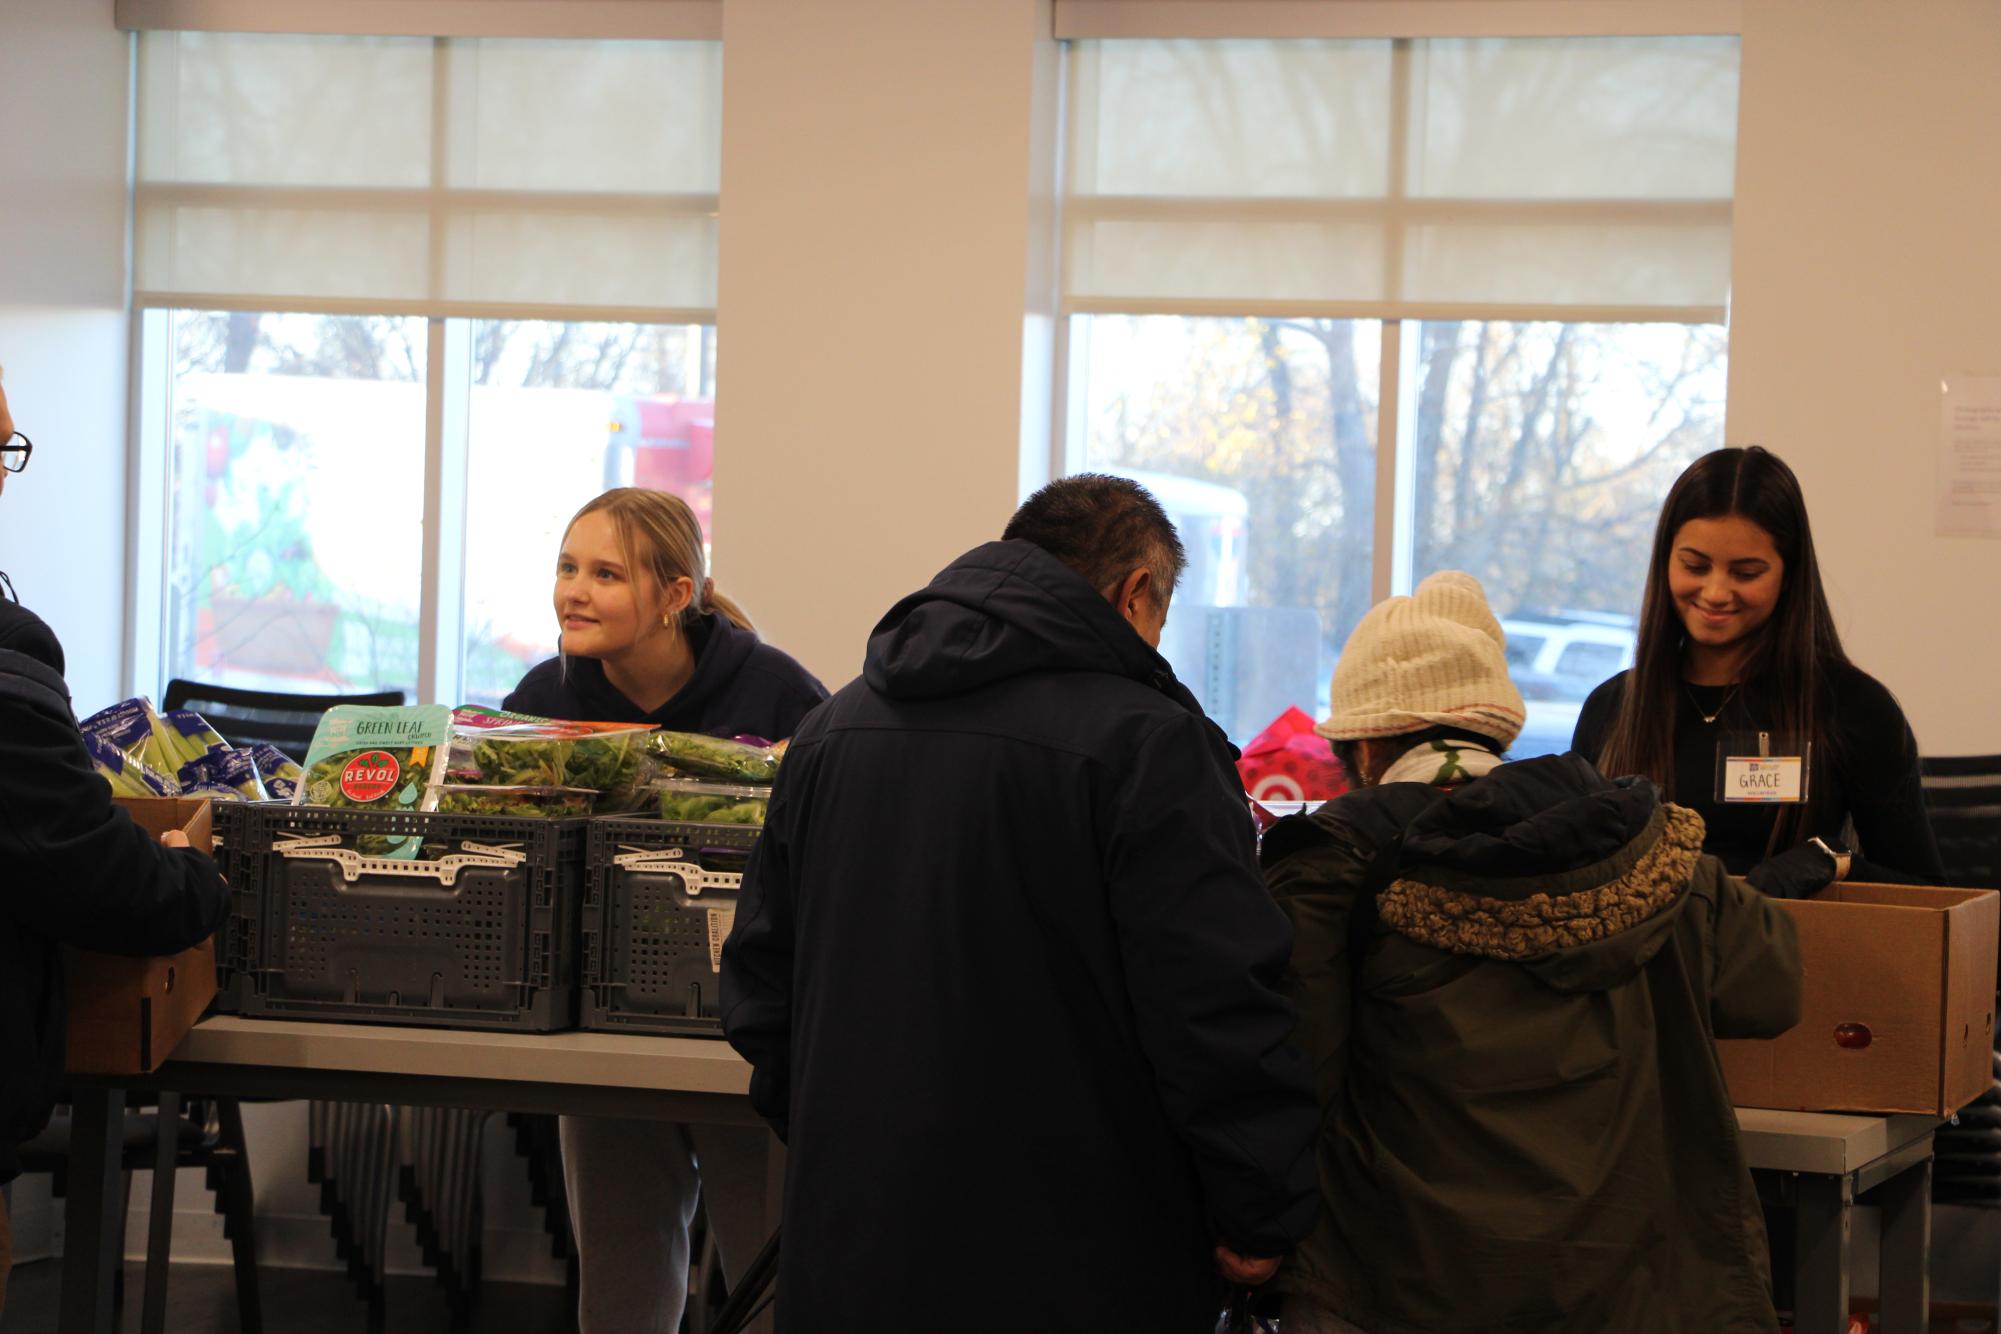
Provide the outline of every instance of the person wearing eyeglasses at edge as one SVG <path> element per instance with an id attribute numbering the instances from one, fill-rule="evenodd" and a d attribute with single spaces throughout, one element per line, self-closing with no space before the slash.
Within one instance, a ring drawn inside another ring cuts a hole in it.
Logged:
<path id="1" fill-rule="evenodd" d="M 1792 470 L 1776 454 L 1754 446 L 1717 450 L 1695 461 L 1678 477 L 1665 502 L 1653 541 L 1633 666 L 1595 688 L 1580 712 L 1572 747 L 1609 775 L 1641 774 L 1660 786 L 1666 798 L 1699 812 L 1707 828 L 1704 850 L 1775 898 L 1806 897 L 1839 880 L 1939 882 L 1945 875 L 1922 796 L 1918 746 L 1892 693 L 1846 658 L 1824 593 L 1802 490 Z"/>
<path id="2" fill-rule="evenodd" d="M 111 801 L 109 787 L 93 768 L 71 706 L 61 645 L 46 623 L 11 597 L 11 582 L 0 577 L 0 808 L 0 1185 L 18 1175 L 17 1147 L 41 1131 L 54 1107 L 63 1072 L 65 1018 L 60 946 L 136 956 L 175 954 L 214 934 L 227 911 L 227 891 L 211 858 L 189 847 L 184 833 L 170 832 L 156 842 Z M 0 489 L 26 466 L 33 446 L 16 429 L 0 384 Z M 0 1196 L 0 1309 L 12 1259 L 6 1204 Z"/>
<path id="3" fill-rule="evenodd" d="M 708 579 L 700 524 L 684 500 L 665 492 L 618 487 L 585 504 L 569 523 L 558 554 L 553 602 L 560 625 L 560 656 L 533 667 L 502 703 L 507 710 L 563 719 L 644 723 L 675 731 L 784 740 L 828 692 L 799 662 L 760 639 L 746 615 Z M 564 1116 L 559 1127 L 569 1205 L 580 1256 L 580 1334 L 670 1334 L 679 1327 L 686 1299 L 690 1250 L 689 1227 L 700 1199 L 732 1284 L 758 1251 L 769 1132 L 762 1127 L 715 1126 Z"/>

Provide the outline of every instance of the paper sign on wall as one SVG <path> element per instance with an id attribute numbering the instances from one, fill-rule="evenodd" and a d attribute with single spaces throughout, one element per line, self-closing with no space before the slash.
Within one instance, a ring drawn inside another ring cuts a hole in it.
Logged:
<path id="1" fill-rule="evenodd" d="M 2001 537 L 2001 376 L 1954 375 L 1941 380 L 1942 408 L 1938 468 L 1937 533 L 1941 536 Z"/>

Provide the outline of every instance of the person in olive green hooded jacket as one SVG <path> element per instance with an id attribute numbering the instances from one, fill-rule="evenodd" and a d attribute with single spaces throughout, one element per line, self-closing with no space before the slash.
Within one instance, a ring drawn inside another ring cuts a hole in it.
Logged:
<path id="1" fill-rule="evenodd" d="M 1408 1334 L 1775 1332 L 1763 1225 L 1712 1038 L 1777 1036 L 1798 1021 L 1801 979 L 1791 919 L 1701 851 L 1702 821 L 1639 779 L 1607 780 L 1576 754 L 1501 763 L 1522 721 L 1521 698 L 1507 679 L 1502 634 L 1475 579 L 1449 571 L 1370 611 L 1336 665 L 1327 734 L 1357 787 L 1314 813 L 1275 823 L 1261 846 L 1269 886 L 1296 929 L 1288 987 L 1325 1114 L 1318 1150 L 1322 1220 L 1277 1276 L 1286 1334 Z"/>

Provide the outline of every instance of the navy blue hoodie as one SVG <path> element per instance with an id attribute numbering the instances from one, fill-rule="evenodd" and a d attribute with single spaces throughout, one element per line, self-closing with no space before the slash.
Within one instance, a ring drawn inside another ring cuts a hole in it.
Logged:
<path id="1" fill-rule="evenodd" d="M 566 674 L 562 658 L 550 659 L 531 669 L 503 702 L 504 709 L 545 717 L 586 721 L 644 722 L 670 730 L 728 737 L 747 735 L 775 741 L 791 737 L 804 715 L 828 697 L 825 687 L 795 660 L 715 612 L 696 618 L 688 630 L 697 665 L 688 683 L 659 709 L 646 714 L 606 679 L 601 662 L 593 658 L 570 657 Z"/>
<path id="2" fill-rule="evenodd" d="M 824 1331 L 1213 1331 L 1218 1307 L 1212 1248 L 1219 1240 L 1247 1254 L 1277 1255 L 1308 1231 L 1317 1208 L 1312 1149 L 1318 1116 L 1303 1060 L 1288 1042 L 1294 1014 L 1276 989 L 1291 935 L 1255 869 L 1252 825 L 1227 743 L 1156 652 L 1083 579 L 1038 547 L 1016 540 L 977 547 L 884 616 L 869 644 L 865 673 L 805 721 L 787 754 L 721 966 L 726 1035 L 754 1066 L 752 1101 L 789 1142 L 778 1316 L 790 1334 Z"/>
<path id="3" fill-rule="evenodd" d="M 227 892 L 211 859 L 196 850 L 163 848 L 111 802 L 109 788 L 90 765 L 60 672 L 61 649 L 48 627 L 26 610 L 8 603 L 0 608 L 0 1183 L 16 1174 L 15 1148 L 44 1125 L 62 1078 L 65 1020 L 59 945 L 138 956 L 179 952 L 215 932 L 227 908 Z"/>

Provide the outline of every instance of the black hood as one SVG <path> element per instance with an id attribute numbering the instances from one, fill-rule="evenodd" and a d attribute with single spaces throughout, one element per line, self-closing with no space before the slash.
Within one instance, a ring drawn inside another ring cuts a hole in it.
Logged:
<path id="1" fill-rule="evenodd" d="M 1378 899 L 1380 918 L 1398 933 L 1435 949 L 1516 963 L 1559 992 L 1601 991 L 1625 983 L 1654 956 L 1670 937 L 1702 846 L 1703 822 L 1693 811 L 1663 803 L 1645 779 L 1606 780 L 1583 758 L 1570 753 L 1507 764 L 1436 801 L 1410 822 L 1403 847 L 1399 878 Z"/>
<path id="2" fill-rule="evenodd" d="M 697 618 L 689 625 L 688 636 L 696 660 L 695 669 L 688 682 L 659 713 L 665 715 L 703 714 L 724 694 L 729 691 L 761 642 L 755 631 L 739 627 L 719 613 L 710 612 Z"/>
<path id="3" fill-rule="evenodd" d="M 1194 696 L 1176 679 L 1168 662 L 1078 574 L 1034 543 L 1016 540 L 991 542 L 971 550 L 940 572 L 927 587 L 900 600 L 877 624 L 868 642 L 863 677 L 869 688 L 894 700 L 948 698 L 1031 673 L 1088 672 L 1122 676 L 1160 691 L 1188 711 L 1207 720 Z M 1211 723 L 1212 742 L 1234 762 L 1237 751 Z"/>
<path id="4" fill-rule="evenodd" d="M 1555 875 L 1584 868 L 1614 855 L 1642 833 L 1660 802 L 1656 791 L 1644 778 L 1605 779 L 1588 761 L 1573 753 L 1529 759 L 1504 765 L 1482 779 L 1456 789 L 1419 815 L 1407 829 L 1402 864 L 1433 866 L 1468 875 L 1505 878 Z"/>
<path id="5" fill-rule="evenodd" d="M 636 719 L 672 730 L 703 731 L 697 720 L 706 717 L 712 704 L 732 689 L 761 641 L 754 631 L 737 627 L 721 614 L 711 612 L 695 618 L 688 627 L 688 639 L 696 664 L 688 683 L 659 709 Z M 637 716 L 636 707 L 607 680 L 600 660 L 578 656 L 567 660 L 565 687 L 582 703 L 571 711 L 577 716 L 597 720 L 620 720 Z"/>
<path id="6" fill-rule="evenodd" d="M 66 670 L 64 655 L 59 642 L 50 627 L 35 614 L 19 604 L 0 599 L 0 649 L 20 652 L 45 665 L 61 676 Z"/>
<path id="7" fill-rule="evenodd" d="M 951 563 L 924 589 L 897 602 L 875 627 L 867 648 L 864 677 L 873 690 L 895 699 L 918 699 L 957 695 L 1013 676 L 1050 671 L 1106 672 L 1157 685 L 1173 680 L 1171 668 L 1084 579 L 1041 548 L 1023 540 L 985 543 Z"/>

